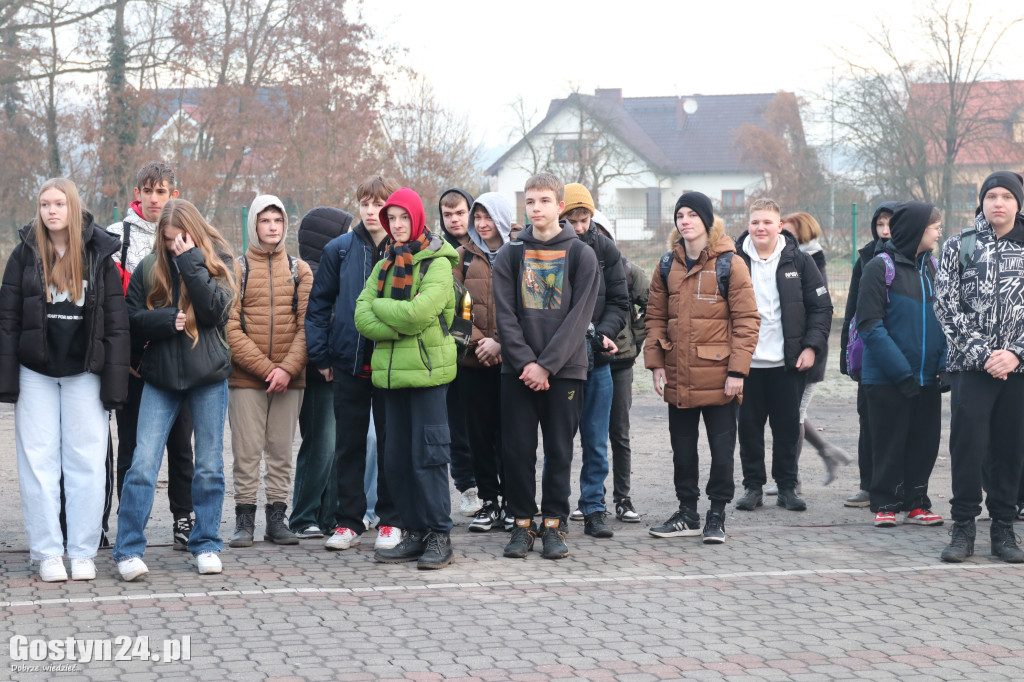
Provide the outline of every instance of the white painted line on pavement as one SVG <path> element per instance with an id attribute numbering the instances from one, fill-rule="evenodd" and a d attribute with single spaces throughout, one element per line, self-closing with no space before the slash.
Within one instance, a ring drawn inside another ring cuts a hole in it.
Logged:
<path id="1" fill-rule="evenodd" d="M 0 608 L 24 606 L 43 606 L 55 604 L 74 604 L 145 600 L 150 599 L 157 600 L 288 594 L 349 594 L 382 592 L 465 589 L 477 586 L 484 588 L 514 588 L 518 586 L 545 586 L 556 584 L 649 582 L 666 580 L 683 581 L 708 581 L 742 579 L 753 577 L 790 577 L 814 575 L 823 576 L 845 575 L 858 576 L 899 572 L 946 571 L 963 570 L 1017 570 L 1017 565 L 1002 563 L 980 564 L 944 564 L 904 567 L 891 567 L 871 569 L 805 569 L 785 571 L 776 570 L 756 572 L 684 575 L 680 574 L 609 577 L 604 576 L 553 578 L 541 578 L 530 580 L 503 581 L 492 583 L 439 583 L 422 585 L 390 585 L 351 588 L 325 587 L 276 588 L 260 590 L 192 592 L 115 595 L 75 598 L 53 598 L 49 599 L 0 602 Z"/>

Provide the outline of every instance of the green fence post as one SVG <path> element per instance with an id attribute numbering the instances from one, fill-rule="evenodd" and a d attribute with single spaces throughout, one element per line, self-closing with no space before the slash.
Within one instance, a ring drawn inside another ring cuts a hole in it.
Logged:
<path id="1" fill-rule="evenodd" d="M 247 234 L 247 230 L 248 206 L 242 206 L 242 240 L 243 244 L 242 249 L 242 253 L 247 252 L 247 242 L 248 238 Z"/>
<path id="2" fill-rule="evenodd" d="M 858 208 L 857 203 L 852 203 L 851 215 L 852 219 L 852 249 L 851 264 L 855 265 L 857 261 L 857 249 L 858 245 L 857 236 L 857 228 Z"/>

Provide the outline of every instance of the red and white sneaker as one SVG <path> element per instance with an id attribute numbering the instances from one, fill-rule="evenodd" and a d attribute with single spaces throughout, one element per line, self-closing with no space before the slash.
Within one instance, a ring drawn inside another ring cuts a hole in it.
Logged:
<path id="1" fill-rule="evenodd" d="M 390 526 L 378 525 L 378 536 L 374 545 L 374 550 L 389 549 L 397 546 L 402 539 L 402 532 L 399 528 Z"/>
<path id="2" fill-rule="evenodd" d="M 325 548 L 331 550 L 344 550 L 359 544 L 360 542 L 360 536 L 350 529 L 343 527 L 336 527 L 334 532 L 325 542 Z"/>
<path id="3" fill-rule="evenodd" d="M 943 518 L 939 515 L 934 513 L 930 510 L 921 508 L 917 508 L 908 512 L 904 520 L 904 524 L 911 524 L 931 526 L 932 525 L 943 525 Z"/>
<path id="4" fill-rule="evenodd" d="M 893 527 L 897 525 L 896 516 L 894 512 L 880 511 L 876 513 L 874 524 L 877 527 Z"/>

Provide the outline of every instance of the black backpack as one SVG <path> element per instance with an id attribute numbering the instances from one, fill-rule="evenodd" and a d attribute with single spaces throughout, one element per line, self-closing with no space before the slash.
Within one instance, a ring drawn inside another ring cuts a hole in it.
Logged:
<path id="1" fill-rule="evenodd" d="M 729 284 L 731 269 L 732 258 L 722 258 L 720 255 L 716 260 L 715 268 L 719 294 L 723 299 L 728 300 Z M 673 251 L 668 251 L 660 259 L 658 268 L 663 282 L 667 288 L 667 282 L 673 259 Z"/>
<path id="2" fill-rule="evenodd" d="M 244 253 L 236 259 L 240 265 L 241 273 L 239 295 L 240 304 L 239 307 L 239 317 L 241 329 L 243 334 L 247 334 L 244 310 L 242 303 L 246 289 L 248 274 L 248 264 L 246 255 Z M 288 254 L 289 268 L 294 287 L 292 301 L 292 312 L 297 314 L 298 308 L 298 293 L 299 281 L 297 265 L 298 259 Z"/>
<path id="3" fill-rule="evenodd" d="M 437 315 L 443 333 L 447 336 L 451 336 L 455 341 L 457 353 L 457 359 L 461 360 L 466 356 L 471 340 L 474 315 L 471 307 L 469 319 L 464 318 L 459 314 L 461 305 L 468 290 L 462 282 L 453 277 L 453 287 L 455 299 L 455 311 L 451 325 L 447 325 L 444 320 L 443 311 Z M 425 258 L 419 262 L 420 278 L 421 282 L 433 259 Z M 468 264 L 464 267 L 468 269 Z"/>

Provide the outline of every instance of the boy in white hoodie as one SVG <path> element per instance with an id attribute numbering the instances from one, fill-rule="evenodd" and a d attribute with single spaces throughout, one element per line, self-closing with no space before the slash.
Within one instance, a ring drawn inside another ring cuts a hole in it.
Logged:
<path id="1" fill-rule="evenodd" d="M 800 405 L 806 381 L 806 372 L 813 367 L 817 355 L 826 352 L 831 323 L 832 306 L 828 291 L 812 258 L 801 250 L 795 237 L 781 229 L 781 209 L 772 199 L 758 199 L 752 203 L 747 233 L 737 239 L 737 252 L 749 267 L 761 320 L 758 340 L 745 384 L 738 425 L 744 492 L 736 505 L 737 509 L 751 511 L 763 504 L 763 487 L 766 482 L 764 432 L 765 421 L 770 421 L 773 437 L 772 475 L 778 487 L 777 505 L 792 511 L 804 511 L 807 504 L 796 494 L 798 441 L 800 434 Z"/>

